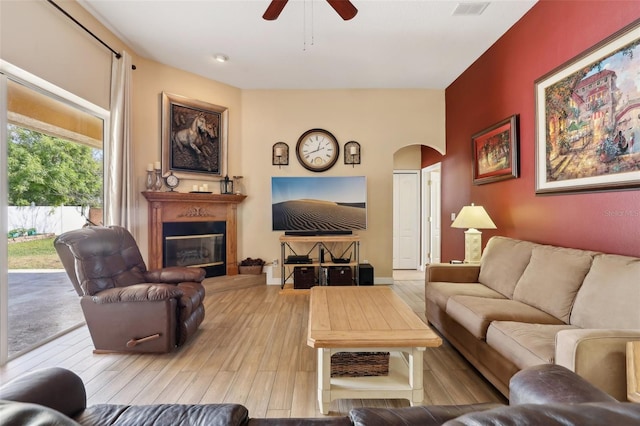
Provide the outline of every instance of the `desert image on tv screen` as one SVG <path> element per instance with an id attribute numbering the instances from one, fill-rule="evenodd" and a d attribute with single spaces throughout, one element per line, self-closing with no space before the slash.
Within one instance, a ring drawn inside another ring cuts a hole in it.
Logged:
<path id="1" fill-rule="evenodd" d="M 272 230 L 277 231 L 341 231 L 362 230 L 366 229 L 367 220 L 366 207 L 366 176 L 350 176 L 346 177 L 272 177 Z"/>

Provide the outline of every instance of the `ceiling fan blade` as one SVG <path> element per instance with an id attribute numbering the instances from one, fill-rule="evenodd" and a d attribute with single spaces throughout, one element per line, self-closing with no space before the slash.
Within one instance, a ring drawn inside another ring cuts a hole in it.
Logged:
<path id="1" fill-rule="evenodd" d="M 341 16 L 343 20 L 349 20 L 356 16 L 358 11 L 354 5 L 348 0 L 326 0 L 336 12 Z"/>
<path id="2" fill-rule="evenodd" d="M 287 4 L 288 0 L 272 0 L 270 4 L 263 15 L 263 19 L 268 20 L 276 20 L 282 11 L 285 5 Z"/>

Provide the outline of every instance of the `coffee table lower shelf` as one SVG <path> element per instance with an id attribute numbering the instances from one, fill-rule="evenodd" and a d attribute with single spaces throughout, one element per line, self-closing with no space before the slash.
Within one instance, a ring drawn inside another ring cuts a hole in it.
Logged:
<path id="1" fill-rule="evenodd" d="M 423 403 L 423 396 L 422 364 L 424 348 L 368 348 L 332 349 L 318 348 L 318 397 L 320 410 L 324 414 L 328 414 L 331 401 L 338 399 L 408 399 L 412 405 Z M 390 352 L 389 363 L 389 374 L 385 376 L 345 377 L 330 377 L 330 358 L 335 352 Z M 412 368 L 415 364 L 419 368 Z"/>

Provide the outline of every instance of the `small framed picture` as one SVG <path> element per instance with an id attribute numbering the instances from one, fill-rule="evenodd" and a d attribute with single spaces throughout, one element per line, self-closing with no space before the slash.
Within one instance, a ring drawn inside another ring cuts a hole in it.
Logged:
<path id="1" fill-rule="evenodd" d="M 499 122 L 488 128 L 472 136 L 473 164 L 473 183 L 476 185 L 484 184 L 518 177 L 518 165 L 519 161 L 518 146 L 518 115 L 512 115 L 512 116 Z"/>

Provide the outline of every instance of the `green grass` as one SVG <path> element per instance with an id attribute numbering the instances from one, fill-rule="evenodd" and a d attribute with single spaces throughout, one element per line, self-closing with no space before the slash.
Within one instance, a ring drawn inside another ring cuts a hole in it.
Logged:
<path id="1" fill-rule="evenodd" d="M 9 269 L 63 269 L 53 245 L 54 236 L 49 238 L 18 242 L 10 242 L 8 245 L 8 263 Z"/>

